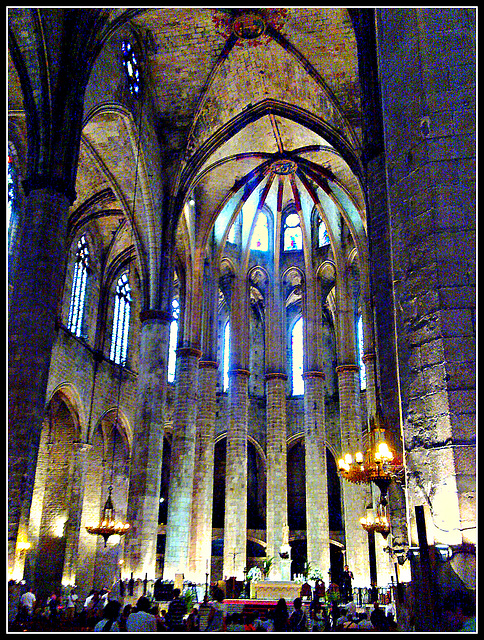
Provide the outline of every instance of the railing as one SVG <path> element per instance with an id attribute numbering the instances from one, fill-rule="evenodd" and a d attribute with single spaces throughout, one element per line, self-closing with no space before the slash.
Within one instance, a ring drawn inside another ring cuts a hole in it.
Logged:
<path id="1" fill-rule="evenodd" d="M 367 605 L 371 605 L 373 602 L 373 590 L 365 587 L 355 587 L 353 590 L 353 599 L 356 605 L 360 607 Z M 377 587 L 377 593 L 378 603 L 383 605 L 389 601 L 393 600 L 392 589 L 389 587 Z"/>

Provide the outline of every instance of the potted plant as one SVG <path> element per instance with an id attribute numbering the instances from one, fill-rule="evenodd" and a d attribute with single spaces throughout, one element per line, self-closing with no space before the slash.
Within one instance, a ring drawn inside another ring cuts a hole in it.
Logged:
<path id="1" fill-rule="evenodd" d="M 262 572 L 265 580 L 266 579 L 267 579 L 272 567 L 274 559 L 273 557 L 267 557 L 263 560 L 262 567 Z"/>

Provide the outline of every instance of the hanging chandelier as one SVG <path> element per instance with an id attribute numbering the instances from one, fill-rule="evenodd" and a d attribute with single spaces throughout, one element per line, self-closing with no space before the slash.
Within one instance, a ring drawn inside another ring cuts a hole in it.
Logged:
<path id="1" fill-rule="evenodd" d="M 355 484 L 369 484 L 373 482 L 380 490 L 383 499 L 385 498 L 391 479 L 399 476 L 403 468 L 400 458 L 387 442 L 385 431 L 378 411 L 376 418 L 370 418 L 369 445 L 365 452 L 358 451 L 355 453 L 345 452 L 338 461 L 338 469 L 343 478 Z"/>
<path id="2" fill-rule="evenodd" d="M 108 488 L 108 495 L 99 523 L 95 525 L 88 525 L 84 528 L 92 535 L 99 535 L 103 537 L 104 541 L 104 547 L 107 547 L 107 540 L 113 535 L 121 536 L 126 534 L 131 525 L 121 520 L 116 520 L 114 507 L 112 497 L 114 474 L 115 459 L 116 437 L 117 428 L 119 417 L 120 395 L 122 376 L 122 370 L 123 362 L 120 365 L 120 375 L 118 389 L 116 410 L 115 419 L 113 426 L 113 448 L 112 455 L 110 484 Z"/>
<path id="3" fill-rule="evenodd" d="M 95 525 L 86 526 L 86 530 L 93 535 L 99 535 L 103 537 L 104 541 L 104 545 L 106 548 L 108 538 L 113 535 L 125 535 L 130 527 L 128 523 L 115 519 L 115 512 L 112 500 L 112 486 L 110 486 L 108 490 L 108 495 L 99 524 Z"/>
<path id="4" fill-rule="evenodd" d="M 377 508 L 376 516 L 373 515 L 373 510 L 371 506 L 367 507 L 367 513 L 366 517 L 360 519 L 361 526 L 369 533 L 379 533 L 386 539 L 390 532 L 390 523 L 386 511 L 386 501 L 381 501 Z"/>

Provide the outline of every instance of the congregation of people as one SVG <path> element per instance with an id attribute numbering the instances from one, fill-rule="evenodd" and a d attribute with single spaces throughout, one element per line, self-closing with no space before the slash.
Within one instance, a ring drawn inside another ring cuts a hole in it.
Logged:
<path id="1" fill-rule="evenodd" d="M 79 609 L 77 593 L 73 590 L 63 599 L 54 593 L 42 602 L 38 603 L 33 589 L 28 589 L 20 598 L 15 628 L 19 630 L 30 631 L 156 632 L 333 632 L 357 632 L 361 631 L 394 632 L 402 631 L 397 622 L 395 603 L 389 599 L 384 604 L 375 599 L 370 606 L 357 606 L 350 592 L 346 594 L 344 599 L 333 600 L 322 597 L 324 590 L 313 588 L 310 601 L 301 587 L 301 596 L 288 603 L 283 597 L 274 605 L 254 609 L 246 605 L 239 611 L 231 610 L 220 588 L 214 587 L 211 602 L 206 594 L 203 603 L 188 607 L 179 589 L 173 589 L 171 601 L 161 610 L 159 603 L 153 602 L 147 596 L 141 596 L 134 605 L 128 604 L 124 606 L 106 590 L 92 590 Z M 442 612 L 442 630 L 470 631 L 475 627 L 475 608 L 465 595 L 458 593 L 446 598 Z"/>

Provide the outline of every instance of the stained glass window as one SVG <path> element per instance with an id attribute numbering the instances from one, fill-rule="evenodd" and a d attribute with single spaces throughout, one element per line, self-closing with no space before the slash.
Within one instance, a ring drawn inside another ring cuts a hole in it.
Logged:
<path id="1" fill-rule="evenodd" d="M 268 251 L 268 242 L 269 236 L 267 218 L 265 214 L 261 211 L 259 211 L 257 221 L 253 233 L 251 243 L 251 250 Z"/>
<path id="2" fill-rule="evenodd" d="M 138 97 L 140 93 L 140 71 L 138 62 L 132 46 L 128 41 L 123 40 L 122 45 L 123 65 L 124 65 L 128 81 L 130 92 L 136 97 Z"/>
<path id="3" fill-rule="evenodd" d="M 85 309 L 89 262 L 89 246 L 85 235 L 82 235 L 77 244 L 76 260 L 73 277 L 70 305 L 67 325 L 69 330 L 79 338 L 82 334 Z"/>
<path id="4" fill-rule="evenodd" d="M 357 321 L 357 345 L 359 362 L 360 374 L 360 390 L 366 390 L 366 369 L 365 365 L 363 361 L 363 327 L 362 316 L 360 315 Z"/>
<path id="5" fill-rule="evenodd" d="M 290 213 L 284 220 L 284 251 L 301 250 L 302 248 L 302 234 L 300 224 L 299 215 L 296 213 Z"/>
<path id="6" fill-rule="evenodd" d="M 129 326 L 131 306 L 131 290 L 127 273 L 125 273 L 118 279 L 115 293 L 113 327 L 111 344 L 110 359 L 119 364 L 124 364 L 127 358 L 128 344 Z"/>
<path id="7" fill-rule="evenodd" d="M 299 318 L 296 322 L 293 327 L 291 338 L 292 371 L 292 395 L 300 395 L 304 394 L 303 365 L 303 319 Z"/>
<path id="8" fill-rule="evenodd" d="M 11 224 L 13 221 L 16 192 L 15 168 L 12 161 L 10 157 L 8 157 L 8 193 L 7 214 L 7 218 L 8 238 L 10 244 L 11 230 Z"/>
<path id="9" fill-rule="evenodd" d="M 169 359 L 168 360 L 168 382 L 173 382 L 175 378 L 176 364 L 176 352 L 178 336 L 178 324 L 180 309 L 179 303 L 177 299 L 173 299 L 172 304 L 172 313 L 173 319 L 170 325 Z"/>
<path id="10" fill-rule="evenodd" d="M 319 219 L 318 226 L 318 241 L 319 247 L 322 247 L 330 244 L 330 241 L 326 226 L 323 220 Z"/>
<path id="11" fill-rule="evenodd" d="M 229 384 L 229 377 L 230 351 L 230 323 L 228 320 L 224 328 L 223 351 L 223 390 L 227 391 Z"/>

